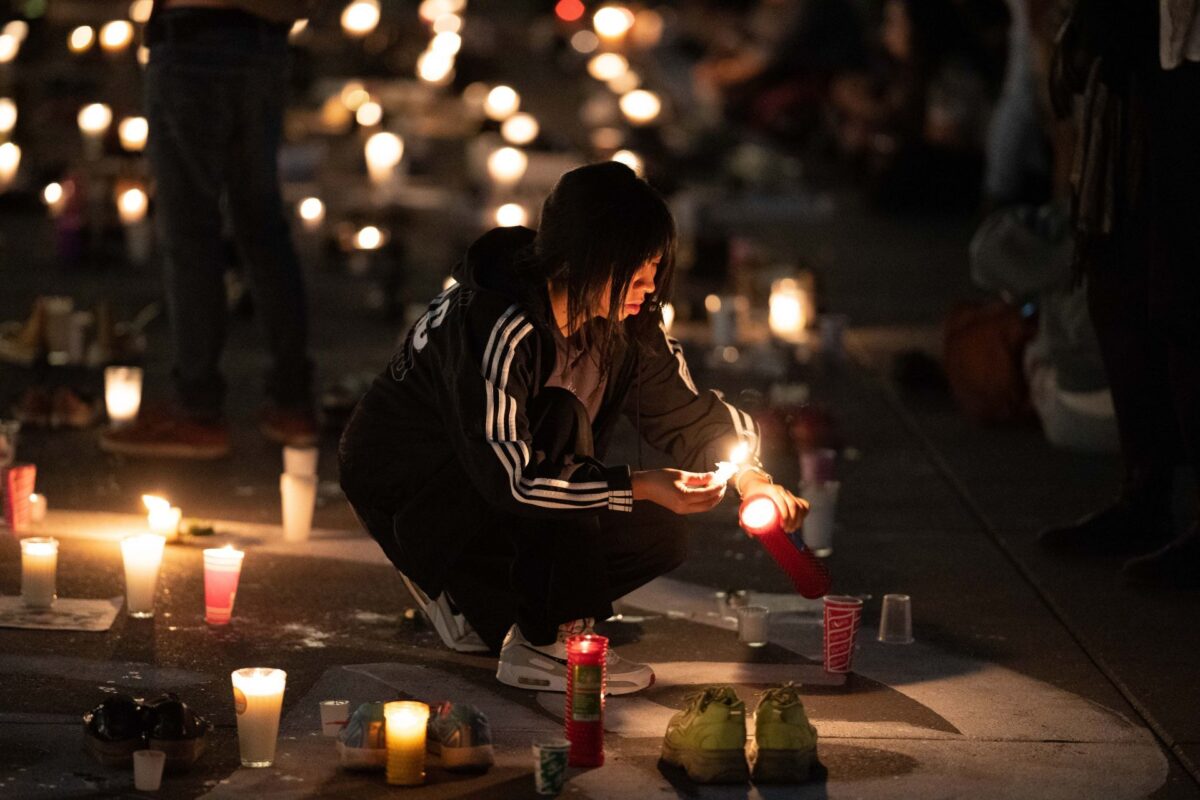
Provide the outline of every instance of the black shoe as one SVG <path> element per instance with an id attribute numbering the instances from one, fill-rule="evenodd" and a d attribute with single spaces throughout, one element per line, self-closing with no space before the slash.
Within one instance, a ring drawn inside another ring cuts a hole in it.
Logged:
<path id="1" fill-rule="evenodd" d="M 1038 542 L 1044 549 L 1064 554 L 1100 556 L 1107 555 L 1129 556 L 1145 553 L 1163 545 L 1170 537 L 1169 515 L 1165 508 L 1119 500 L 1112 505 L 1068 525 L 1046 529 L 1039 534 Z"/>
<path id="2" fill-rule="evenodd" d="M 1173 589 L 1200 589 L 1200 527 L 1194 526 L 1184 534 L 1152 553 L 1128 561 L 1122 569 L 1122 575 L 1129 585 Z"/>

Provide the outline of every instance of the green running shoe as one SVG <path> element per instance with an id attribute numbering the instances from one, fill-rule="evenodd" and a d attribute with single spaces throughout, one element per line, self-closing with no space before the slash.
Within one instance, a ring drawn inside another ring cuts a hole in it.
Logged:
<path id="1" fill-rule="evenodd" d="M 755 714 L 755 740 L 752 748 L 753 768 L 753 780 L 757 783 L 800 783 L 809 780 L 812 767 L 816 760 L 817 731 L 809 722 L 797 687 L 790 682 L 784 686 L 770 689 L 760 693 L 760 701 Z"/>
<path id="2" fill-rule="evenodd" d="M 662 761 L 683 768 L 690 779 L 699 784 L 744 783 L 750 777 L 745 755 L 746 733 L 745 706 L 731 686 L 714 685 L 689 696 L 686 707 L 674 715 L 668 725 L 663 744 Z"/>

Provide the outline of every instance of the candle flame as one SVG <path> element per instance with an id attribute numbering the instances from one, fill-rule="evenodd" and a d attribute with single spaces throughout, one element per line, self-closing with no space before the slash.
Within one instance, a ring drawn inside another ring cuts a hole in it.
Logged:
<path id="1" fill-rule="evenodd" d="M 746 462 L 750 454 L 749 442 L 743 441 L 731 450 L 729 461 L 735 464 L 740 465 Z"/>
<path id="2" fill-rule="evenodd" d="M 170 502 L 166 499 L 159 496 L 146 494 L 141 497 L 144 505 L 149 512 L 161 511 L 169 511 L 170 507 Z"/>
<path id="3" fill-rule="evenodd" d="M 773 523 L 778 515 L 778 511 L 773 500 L 768 497 L 759 497 L 749 502 L 741 512 L 741 521 L 743 526 L 752 531 L 761 531 Z"/>

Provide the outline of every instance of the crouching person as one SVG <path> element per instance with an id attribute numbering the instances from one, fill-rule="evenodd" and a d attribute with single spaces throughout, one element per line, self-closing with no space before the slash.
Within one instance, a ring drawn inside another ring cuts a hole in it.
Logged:
<path id="1" fill-rule="evenodd" d="M 543 205 L 539 229 L 497 228 L 478 238 L 454 272 L 456 284 L 437 296 L 356 408 L 343 436 L 339 452 L 342 487 L 364 526 L 386 552 L 445 643 L 459 651 L 499 651 L 498 680 L 533 690 L 566 691 L 565 638 L 611 615 L 613 601 L 682 563 L 687 553 L 687 515 L 712 510 L 727 490 L 708 470 L 741 441 L 758 448 L 754 421 L 713 393 L 695 389 L 679 347 L 663 330 L 659 305 L 669 290 L 675 241 L 674 221 L 661 197 L 627 167 L 610 161 L 566 172 Z M 665 452 L 682 468 L 637 471 L 602 461 L 612 429 L 622 414 L 630 417 L 647 443 Z M 768 477 L 754 454 L 732 481 L 740 492 L 770 493 L 790 530 L 797 528 L 807 506 Z M 610 649 L 607 686 L 618 695 L 648 687 L 655 677 L 651 667 L 624 659 Z"/>

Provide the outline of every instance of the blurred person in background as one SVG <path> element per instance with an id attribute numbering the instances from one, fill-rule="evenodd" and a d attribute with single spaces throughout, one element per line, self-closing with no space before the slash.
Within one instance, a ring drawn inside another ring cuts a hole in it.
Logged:
<path id="1" fill-rule="evenodd" d="M 1076 523 L 1044 531 L 1040 540 L 1046 548 L 1063 553 L 1138 556 L 1127 562 L 1122 573 L 1131 583 L 1164 587 L 1200 588 L 1200 533 L 1194 518 L 1180 536 L 1174 536 L 1173 497 L 1178 465 L 1190 464 L 1195 470 L 1200 454 L 1200 218 L 1200 1 L 1164 0 L 1160 2 L 1077 0 L 1061 35 L 1053 69 L 1055 107 L 1064 115 L 1074 113 L 1078 125 L 1072 203 L 1076 267 L 1086 278 L 1091 313 L 1112 391 L 1125 474 L 1116 502 Z"/>
<path id="2" fill-rule="evenodd" d="M 302 274 L 283 210 L 277 166 L 287 85 L 288 33 L 295 19 L 306 15 L 310 4 L 301 0 L 157 0 L 144 35 L 150 54 L 145 83 L 149 163 L 156 182 L 156 224 L 164 256 L 164 282 L 173 356 L 174 403 L 169 408 L 143 413 L 134 426 L 102 433 L 101 447 L 108 452 L 147 457 L 218 458 L 230 452 L 230 435 L 224 412 L 225 386 L 219 364 L 226 339 L 227 313 L 221 219 L 226 212 L 245 266 L 272 362 L 266 378 L 267 400 L 260 413 L 260 431 L 272 441 L 294 445 L 315 443 L 318 433 L 312 394 L 313 366 L 308 351 L 307 309 Z"/>

